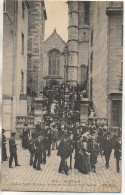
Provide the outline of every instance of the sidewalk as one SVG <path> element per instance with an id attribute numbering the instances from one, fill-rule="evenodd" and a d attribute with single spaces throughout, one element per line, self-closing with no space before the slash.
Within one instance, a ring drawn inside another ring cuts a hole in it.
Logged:
<path id="1" fill-rule="evenodd" d="M 70 170 L 70 175 L 66 176 L 68 175 L 58 173 L 58 169 L 60 162 L 60 157 L 57 156 L 57 150 L 52 151 L 51 157 L 47 157 L 47 162 L 46 164 L 41 166 L 42 170 L 38 171 L 29 166 L 29 157 L 30 155 L 28 150 L 23 150 L 21 147 L 21 142 L 17 140 L 18 146 L 18 160 L 21 165 L 20 167 L 15 167 L 13 162 L 13 169 L 9 169 L 8 160 L 7 162 L 3 162 L 1 166 L 1 189 L 5 191 L 5 190 L 14 191 L 64 191 L 71 192 L 69 191 L 78 192 L 120 192 L 121 174 L 116 172 L 116 169 L 115 160 L 113 156 L 113 151 L 110 161 L 110 165 L 109 169 L 105 169 L 105 165 L 104 156 L 103 159 L 99 156 L 98 159 L 97 169 L 97 173 L 89 172 L 91 173 L 87 175 L 81 174 L 78 170 L 74 169 Z M 74 156 L 73 158 L 73 168 L 74 166 Z M 7 150 L 8 152 L 8 148 L 7 146 Z M 9 157 L 9 152 L 8 155 Z"/>

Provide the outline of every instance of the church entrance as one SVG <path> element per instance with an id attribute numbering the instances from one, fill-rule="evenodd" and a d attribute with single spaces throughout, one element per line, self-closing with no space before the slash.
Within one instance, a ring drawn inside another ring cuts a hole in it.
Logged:
<path id="1" fill-rule="evenodd" d="M 59 85 L 58 81 L 56 80 L 50 80 L 49 82 L 49 86 L 54 86 L 52 85 L 56 86 L 54 85 Z"/>

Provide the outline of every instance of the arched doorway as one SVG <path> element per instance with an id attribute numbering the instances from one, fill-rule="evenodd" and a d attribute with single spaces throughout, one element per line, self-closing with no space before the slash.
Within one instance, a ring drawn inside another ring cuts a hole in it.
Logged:
<path id="1" fill-rule="evenodd" d="M 59 85 L 58 81 L 56 80 L 50 80 L 49 82 L 49 86 L 58 85 Z"/>

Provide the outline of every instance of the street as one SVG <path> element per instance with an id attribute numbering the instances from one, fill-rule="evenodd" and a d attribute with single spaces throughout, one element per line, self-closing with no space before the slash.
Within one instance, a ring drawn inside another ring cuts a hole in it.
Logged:
<path id="1" fill-rule="evenodd" d="M 21 143 L 18 139 L 17 144 L 18 161 L 21 166 L 16 168 L 13 161 L 13 169 L 9 169 L 9 162 L 7 161 L 2 163 L 1 168 L 1 182 L 2 180 L 1 188 L 2 190 L 11 191 L 64 191 L 71 192 L 69 191 L 76 192 L 120 192 L 121 174 L 116 172 L 116 168 L 114 156 L 114 150 L 112 153 L 110 161 L 110 165 L 109 169 L 105 169 L 105 164 L 104 157 L 102 158 L 98 155 L 98 161 L 96 169 L 96 173 L 90 172 L 89 174 L 85 175 L 79 172 L 74 167 L 74 154 L 73 157 L 73 165 L 69 175 L 62 174 L 58 173 L 58 170 L 60 162 L 60 158 L 57 154 L 57 150 L 51 151 L 51 156 L 47 158 L 47 162 L 45 165 L 41 165 L 41 171 L 34 170 L 32 166 L 29 166 L 29 157 L 30 155 L 28 150 L 22 150 Z M 8 143 L 7 145 L 7 153 L 9 158 Z M 69 161 L 68 164 L 69 166 Z"/>

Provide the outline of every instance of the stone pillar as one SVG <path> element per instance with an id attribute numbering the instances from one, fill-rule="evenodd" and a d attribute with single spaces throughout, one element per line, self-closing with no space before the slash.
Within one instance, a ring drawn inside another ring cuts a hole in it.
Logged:
<path id="1" fill-rule="evenodd" d="M 88 122 L 89 107 L 90 100 L 88 98 L 84 98 L 80 100 L 80 123 L 84 123 Z"/>
<path id="2" fill-rule="evenodd" d="M 68 50 L 69 54 L 68 59 L 68 83 L 71 85 L 76 85 L 78 81 L 78 2 L 68 1 L 68 7 L 69 13 L 68 11 L 69 19 L 68 36 Z"/>
<path id="3" fill-rule="evenodd" d="M 35 98 L 34 103 L 34 124 L 36 125 L 38 121 L 43 122 L 43 99 L 41 98 Z"/>

